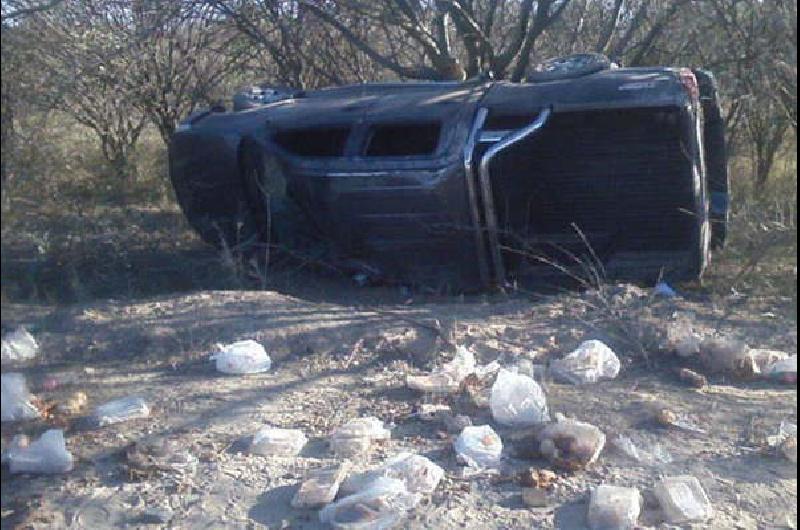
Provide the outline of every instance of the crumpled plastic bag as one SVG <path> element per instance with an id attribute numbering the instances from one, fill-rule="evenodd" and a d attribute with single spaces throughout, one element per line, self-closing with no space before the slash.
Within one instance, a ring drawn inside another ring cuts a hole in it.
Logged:
<path id="1" fill-rule="evenodd" d="M 27 330 L 24 326 L 20 326 L 15 331 L 7 333 L 2 339 L 2 344 L 0 350 L 0 359 L 3 362 L 10 362 L 25 361 L 33 359 L 39 351 L 39 346 L 36 340 Z"/>
<path id="2" fill-rule="evenodd" d="M 695 521 L 704 521 L 710 519 L 713 515 L 713 508 L 709 499 L 698 479 L 693 476 L 677 476 L 675 477 L 664 477 L 655 484 L 653 492 L 658 501 L 667 522 L 677 524 Z"/>
<path id="3" fill-rule="evenodd" d="M 465 427 L 454 443 L 455 450 L 459 459 L 471 467 L 478 468 L 495 468 L 499 466 L 503 447 L 501 439 L 490 426 L 486 425 L 480 426 L 471 426 Z"/>
<path id="4" fill-rule="evenodd" d="M 23 420 L 38 418 L 40 414 L 39 410 L 30 402 L 32 397 L 28 390 L 24 375 L 20 373 L 5 373 L 0 376 L 0 418 L 3 422 Z"/>
<path id="5" fill-rule="evenodd" d="M 377 418 L 373 417 L 363 417 L 354 419 L 343 425 L 335 429 L 330 438 L 330 444 L 331 448 L 337 456 L 344 457 L 350 457 L 368 452 L 371 447 L 373 442 L 379 440 L 385 440 L 391 438 L 391 432 L 385 428 L 383 422 Z"/>
<path id="6" fill-rule="evenodd" d="M 248 374 L 266 372 L 271 368 L 271 359 L 262 345 L 253 340 L 243 340 L 219 347 L 221 350 L 210 358 L 216 362 L 216 369 L 220 372 L 230 374 Z"/>
<path id="7" fill-rule="evenodd" d="M 444 475 L 444 470 L 439 466 L 424 456 L 406 452 L 402 452 L 389 459 L 381 467 L 362 473 L 350 475 L 341 486 L 341 491 L 348 493 L 354 493 L 367 489 L 377 478 L 384 477 L 398 479 L 403 481 L 408 491 L 412 493 L 429 494 L 433 492 Z"/>
<path id="8" fill-rule="evenodd" d="M 797 355 L 793 355 L 784 359 L 776 361 L 767 366 L 764 372 L 767 377 L 779 380 L 788 383 L 797 383 Z"/>
<path id="9" fill-rule="evenodd" d="M 429 375 L 407 375 L 406 383 L 409 388 L 425 392 L 444 394 L 453 393 L 458 390 L 463 380 L 478 369 L 474 354 L 464 346 L 458 346 L 453 360 L 433 370 Z"/>
<path id="10" fill-rule="evenodd" d="M 254 435 L 249 452 L 269 456 L 295 456 L 300 452 L 307 442 L 307 438 L 301 430 L 293 429 L 282 429 L 269 426 L 264 426 Z"/>
<path id="11" fill-rule="evenodd" d="M 408 511 L 414 508 L 419 502 L 422 496 L 417 493 L 410 493 L 402 480 L 385 477 L 380 477 L 374 481 L 364 490 L 356 494 L 348 496 L 323 508 L 319 514 L 320 522 L 329 524 L 334 528 L 344 530 L 383 530 L 394 528 L 406 518 Z"/>
<path id="12" fill-rule="evenodd" d="M 508 370 L 500 370 L 491 390 L 490 405 L 493 417 L 498 423 L 508 426 L 528 426 L 550 421 L 545 395 L 540 385 L 530 377 L 512 372 Z"/>
<path id="13" fill-rule="evenodd" d="M 578 348 L 561 359 L 553 361 L 550 366 L 551 373 L 556 379 L 573 384 L 580 384 L 595 383 L 603 379 L 615 379 L 619 373 L 621 366 L 619 358 L 606 344 L 598 340 L 589 340 L 582 343 Z"/>
<path id="14" fill-rule="evenodd" d="M 587 518 L 591 530 L 628 530 L 634 528 L 639 517 L 643 500 L 637 488 L 618 487 L 604 484 L 597 487 L 592 491 Z"/>
<path id="15" fill-rule="evenodd" d="M 39 473 L 44 474 L 69 472 L 73 466 L 73 456 L 66 448 L 63 431 L 59 429 L 52 429 L 43 433 L 39 439 L 31 443 L 26 447 L 18 447 L 8 453 L 7 458 L 10 473 Z"/>
<path id="16" fill-rule="evenodd" d="M 143 398 L 139 397 L 126 397 L 111 401 L 99 406 L 95 409 L 94 418 L 99 426 L 103 426 L 135 419 L 140 419 L 149 417 L 150 411 L 149 407 Z"/>
<path id="17" fill-rule="evenodd" d="M 596 461 L 605 444 L 606 438 L 604 433 L 594 425 L 557 415 L 557 421 L 546 426 L 539 435 L 540 446 L 539 451 L 555 465 L 564 469 L 575 470 L 583 468 Z"/>

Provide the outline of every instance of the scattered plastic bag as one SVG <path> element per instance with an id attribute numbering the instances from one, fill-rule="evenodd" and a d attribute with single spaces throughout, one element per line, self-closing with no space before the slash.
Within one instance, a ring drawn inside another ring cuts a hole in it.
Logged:
<path id="1" fill-rule="evenodd" d="M 507 370 L 501 370 L 498 375 L 491 389 L 490 405 L 493 418 L 502 425 L 518 427 L 539 424 L 550 420 L 544 392 L 537 382 L 528 376 L 517 374 Z"/>
<path id="2" fill-rule="evenodd" d="M 500 438 L 490 426 L 486 425 L 480 426 L 469 426 L 464 429 L 454 443 L 454 447 L 459 459 L 471 467 L 476 468 L 484 467 L 491 468 L 499 467 L 502 450 L 502 442 Z"/>
<path id="3" fill-rule="evenodd" d="M 302 483 L 292 500 L 291 505 L 296 508 L 313 508 L 323 506 L 333 501 L 340 489 L 342 482 L 346 477 L 352 465 L 349 460 L 344 460 L 340 465 L 331 468 L 318 470 L 312 473 L 312 475 Z"/>
<path id="4" fill-rule="evenodd" d="M 39 350 L 39 346 L 34 337 L 29 333 L 25 327 L 21 326 L 14 331 L 7 333 L 2 339 L 2 344 L 0 348 L 0 359 L 4 362 L 14 362 L 31 360 L 35 357 Z"/>
<path id="5" fill-rule="evenodd" d="M 776 361 L 767 366 L 764 372 L 767 377 L 778 380 L 782 382 L 793 384 L 797 384 L 797 355 L 793 355 L 784 359 Z"/>
<path id="6" fill-rule="evenodd" d="M 673 298 L 678 296 L 678 293 L 670 286 L 665 282 L 661 281 L 654 286 L 653 293 L 656 296 L 662 296 L 668 298 Z"/>
<path id="7" fill-rule="evenodd" d="M 242 340 L 224 346 L 220 345 L 220 351 L 211 357 L 216 363 L 216 369 L 220 372 L 230 374 L 248 374 L 265 372 L 269 370 L 271 366 L 271 360 L 262 345 L 253 340 Z"/>
<path id="8" fill-rule="evenodd" d="M 8 373 L 0 375 L 0 419 L 3 421 L 15 421 L 37 418 L 41 415 L 39 411 L 31 402 L 32 397 L 28 390 L 24 375 L 20 373 Z"/>
<path id="9" fill-rule="evenodd" d="M 542 455 L 549 459 L 555 466 L 570 470 L 575 470 L 583 468 L 596 461 L 604 446 L 606 438 L 603 432 L 594 425 L 558 416 L 556 422 L 546 426 L 539 435 L 540 444 L 539 449 Z"/>
<path id="10" fill-rule="evenodd" d="M 776 449 L 782 453 L 787 459 L 796 464 L 797 462 L 797 425 L 784 419 L 781 423 L 777 434 L 772 436 L 767 437 L 767 442 L 769 446 Z"/>
<path id="11" fill-rule="evenodd" d="M 329 524 L 334 528 L 345 530 L 383 530 L 396 527 L 407 516 L 407 512 L 415 507 L 421 499 L 421 495 L 408 492 L 402 480 L 382 477 L 372 482 L 365 490 L 359 493 L 345 497 L 338 501 L 327 506 L 320 511 L 319 517 L 321 522 Z"/>
<path id="12" fill-rule="evenodd" d="M 582 343 L 577 349 L 561 359 L 553 361 L 550 368 L 552 374 L 556 379 L 573 384 L 595 383 L 603 379 L 612 379 L 617 377 L 621 367 L 619 358 L 606 344 L 598 340 L 590 340 Z"/>
<path id="13" fill-rule="evenodd" d="M 629 437 L 622 435 L 618 435 L 611 439 L 611 444 L 618 450 L 632 459 L 645 464 L 652 465 L 666 464 L 672 462 L 672 456 L 666 448 L 659 444 L 655 444 L 648 451 L 637 446 Z"/>
<path id="14" fill-rule="evenodd" d="M 2 455 L 0 455 L 0 460 L 3 464 L 7 464 L 12 455 L 19 451 L 27 448 L 30 444 L 30 440 L 28 436 L 24 434 L 15 434 L 7 448 L 3 450 Z"/>
<path id="15" fill-rule="evenodd" d="M 282 429 L 269 426 L 264 426 L 254 436 L 250 448 L 250 452 L 257 454 L 268 456 L 295 456 L 300 452 L 307 442 L 307 438 L 301 430 L 293 429 Z"/>
<path id="16" fill-rule="evenodd" d="M 665 349 L 673 352 L 681 357 L 688 357 L 697 355 L 700 351 L 703 338 L 701 334 L 694 329 L 692 316 L 687 314 L 681 314 L 676 317 L 674 321 L 668 324 L 666 331 L 666 340 Z"/>
<path id="17" fill-rule="evenodd" d="M 347 457 L 354 456 L 368 452 L 374 441 L 390 439 L 391 435 L 390 431 L 384 427 L 383 422 L 374 417 L 355 418 L 354 419 L 336 429 L 331 436 L 330 441 L 330 446 L 336 455 L 342 457 Z"/>
<path id="18" fill-rule="evenodd" d="M 639 492 L 636 488 L 619 487 L 607 485 L 600 485 L 592 491 L 587 517 L 589 526 L 592 530 L 628 530 L 634 528 L 641 512 L 642 498 Z"/>
<path id="19" fill-rule="evenodd" d="M 354 493 L 365 490 L 378 478 L 383 477 L 398 479 L 403 481 L 407 490 L 412 493 L 429 494 L 433 492 L 444 475 L 444 470 L 439 466 L 427 458 L 423 456 L 406 452 L 402 452 L 389 459 L 379 468 L 362 473 L 354 474 L 347 478 L 342 486 L 342 491 L 346 493 Z"/>
<path id="20" fill-rule="evenodd" d="M 750 378 L 759 374 L 760 370 L 750 348 L 745 342 L 729 336 L 721 336 L 708 338 L 702 341 L 700 358 L 708 370 L 712 373 L 724 373 L 743 378 Z"/>
<path id="21" fill-rule="evenodd" d="M 108 402 L 96 408 L 94 417 L 98 425 L 102 426 L 130 420 L 145 418 L 149 417 L 150 410 L 144 399 L 140 397 L 127 397 Z"/>
<path id="22" fill-rule="evenodd" d="M 8 455 L 9 469 L 11 473 L 40 473 L 44 474 L 55 473 L 62 473 L 70 471 L 73 466 L 73 456 L 66 448 L 63 431 L 59 429 L 52 429 L 43 433 L 39 440 L 32 442 L 26 447 L 19 447 Z"/>
<path id="23" fill-rule="evenodd" d="M 678 524 L 689 522 L 697 522 L 704 521 L 712 517 L 713 509 L 709 498 L 696 477 L 690 476 L 678 476 L 676 477 L 666 477 L 658 481 L 654 488 L 654 493 L 660 505 L 666 520 L 671 523 Z"/>
<path id="24" fill-rule="evenodd" d="M 435 369 L 429 375 L 407 375 L 406 383 L 408 387 L 425 393 L 448 394 L 456 392 L 460 387 L 461 382 L 468 376 L 476 371 L 476 362 L 473 352 L 462 346 L 458 346 L 453 360 Z"/>

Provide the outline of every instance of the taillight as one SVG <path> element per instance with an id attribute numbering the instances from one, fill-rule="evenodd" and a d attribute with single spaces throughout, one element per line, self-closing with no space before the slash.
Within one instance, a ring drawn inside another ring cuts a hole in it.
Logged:
<path id="1" fill-rule="evenodd" d="M 693 103 L 699 101 L 699 86 L 695 74 L 688 68 L 682 68 L 679 73 L 680 80 Z"/>

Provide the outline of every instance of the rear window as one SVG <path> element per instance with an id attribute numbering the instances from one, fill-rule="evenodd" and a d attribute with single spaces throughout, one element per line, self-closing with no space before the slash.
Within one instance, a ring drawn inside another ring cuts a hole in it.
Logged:
<path id="1" fill-rule="evenodd" d="M 423 156 L 432 155 L 438 147 L 441 129 L 441 124 L 437 122 L 428 123 L 396 124 L 379 125 L 374 127 L 366 148 L 366 156 L 381 157 L 414 156 Z"/>

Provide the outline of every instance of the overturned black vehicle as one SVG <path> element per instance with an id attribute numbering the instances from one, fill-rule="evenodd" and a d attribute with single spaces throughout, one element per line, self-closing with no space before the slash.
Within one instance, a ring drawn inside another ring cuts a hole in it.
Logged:
<path id="1" fill-rule="evenodd" d="M 233 247 L 271 246 L 298 252 L 316 252 L 319 259 L 347 259 L 388 280 L 466 290 L 501 287 L 513 282 L 536 285 L 561 276 L 583 277 L 590 271 L 610 279 L 651 282 L 663 277 L 673 281 L 700 278 L 708 262 L 711 248 L 723 246 L 726 234 L 728 183 L 723 127 L 713 78 L 709 72 L 684 68 L 619 68 L 596 56 L 579 55 L 543 63 L 523 84 L 479 79 L 457 82 L 368 84 L 312 91 L 261 89 L 237 95 L 233 112 L 216 109 L 196 113 L 182 123 L 170 146 L 170 171 L 177 198 L 190 223 L 208 243 Z"/>

